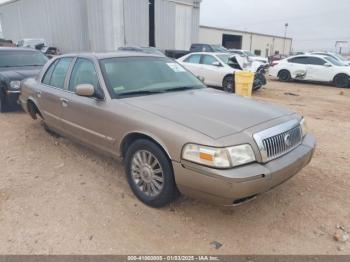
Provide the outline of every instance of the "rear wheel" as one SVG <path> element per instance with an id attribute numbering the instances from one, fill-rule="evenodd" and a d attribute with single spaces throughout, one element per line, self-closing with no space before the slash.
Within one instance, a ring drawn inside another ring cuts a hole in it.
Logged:
<path id="1" fill-rule="evenodd" d="M 228 92 L 233 93 L 235 92 L 234 79 L 234 77 L 232 76 L 226 76 L 223 81 L 223 84 L 222 84 L 224 91 Z"/>
<path id="2" fill-rule="evenodd" d="M 169 204 L 175 199 L 178 193 L 175 183 L 171 162 L 160 147 L 149 140 L 141 139 L 134 142 L 127 151 L 126 158 L 126 164 L 125 166 L 128 182 L 132 190 L 139 200 L 148 206 L 157 207 L 161 207 Z"/>
<path id="3" fill-rule="evenodd" d="M 285 82 L 289 82 L 291 79 L 291 75 L 289 71 L 287 70 L 283 70 L 279 72 L 278 77 L 280 81 Z"/>
<path id="4" fill-rule="evenodd" d="M 334 79 L 334 83 L 336 87 L 340 88 L 344 88 L 349 87 L 350 84 L 349 79 L 350 77 L 349 76 L 344 74 L 339 74 L 341 75 L 337 75 Z"/>

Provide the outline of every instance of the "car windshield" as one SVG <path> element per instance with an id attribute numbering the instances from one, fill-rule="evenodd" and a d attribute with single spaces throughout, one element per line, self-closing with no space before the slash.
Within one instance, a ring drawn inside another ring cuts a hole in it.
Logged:
<path id="1" fill-rule="evenodd" d="M 225 47 L 218 45 L 212 45 L 213 51 L 216 52 L 229 52 L 228 49 L 225 48 Z"/>
<path id="2" fill-rule="evenodd" d="M 338 54 L 335 53 L 331 54 L 340 60 L 345 62 L 346 61 L 347 61 L 344 57 Z"/>
<path id="3" fill-rule="evenodd" d="M 41 53 L 40 52 L 32 51 L 0 51 L 0 67 L 15 67 L 36 66 L 43 66 L 48 60 L 48 58 Z"/>
<path id="4" fill-rule="evenodd" d="M 245 54 L 250 57 L 253 56 L 255 56 L 252 52 L 248 51 L 244 51 Z"/>
<path id="5" fill-rule="evenodd" d="M 110 90 L 114 98 L 122 96 L 142 95 L 156 93 L 165 92 L 180 91 L 188 89 L 196 89 L 206 87 L 197 78 L 186 70 L 180 65 L 174 61 L 164 57 L 124 57 L 122 58 L 116 58 L 102 59 L 100 62 L 102 71 L 108 87 Z"/>
<path id="6" fill-rule="evenodd" d="M 325 56 L 324 59 L 325 59 L 332 64 L 338 66 L 347 66 L 346 64 L 342 63 L 342 62 L 335 59 L 333 57 Z"/>

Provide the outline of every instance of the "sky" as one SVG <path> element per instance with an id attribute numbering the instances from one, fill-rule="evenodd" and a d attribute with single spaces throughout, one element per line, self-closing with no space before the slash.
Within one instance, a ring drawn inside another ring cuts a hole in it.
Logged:
<path id="1" fill-rule="evenodd" d="M 201 25 L 219 27 L 263 33 L 284 36 L 285 24 L 289 24 L 287 32 L 287 36 L 293 38 L 293 47 L 294 51 L 319 50 L 335 50 L 335 41 L 350 41 L 350 0 L 245 0 L 203 0 L 201 6 Z"/>
<path id="2" fill-rule="evenodd" d="M 350 52 L 350 5 L 350 0 L 244 0 L 202 0 L 201 9 L 201 24 L 203 25 L 256 32 L 283 36 L 285 28 L 284 25 L 288 23 L 287 37 L 293 37 L 293 47 L 294 51 L 328 50 L 330 51 L 335 49 L 335 42 L 339 40 L 349 42 L 345 50 Z M 0 0 L 1 3 L 9 0 Z"/>

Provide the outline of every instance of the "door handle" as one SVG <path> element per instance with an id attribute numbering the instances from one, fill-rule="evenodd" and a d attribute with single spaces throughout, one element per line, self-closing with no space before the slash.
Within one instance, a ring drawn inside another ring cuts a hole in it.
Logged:
<path id="1" fill-rule="evenodd" d="M 36 96 L 39 98 L 41 98 L 42 92 L 40 91 L 36 91 Z"/>
<path id="2" fill-rule="evenodd" d="M 67 99 L 61 98 L 60 100 L 63 107 L 68 107 L 68 105 L 69 101 Z"/>

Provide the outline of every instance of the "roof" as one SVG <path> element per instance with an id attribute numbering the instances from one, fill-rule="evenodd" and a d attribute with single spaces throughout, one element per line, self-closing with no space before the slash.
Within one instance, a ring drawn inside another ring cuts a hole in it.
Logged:
<path id="1" fill-rule="evenodd" d="M 200 25 L 200 28 L 211 29 L 225 31 L 235 32 L 243 34 L 252 34 L 262 36 L 278 38 L 283 38 L 284 40 L 284 36 L 275 35 L 260 33 L 248 31 L 239 30 L 223 28 L 218 27 L 214 27 L 202 25 Z M 286 39 L 290 40 L 294 40 L 292 38 L 288 37 L 286 37 Z"/>
<path id="2" fill-rule="evenodd" d="M 11 47 L 0 47 L 0 51 L 32 51 L 39 52 L 38 50 L 29 48 L 25 48 Z"/>
<path id="3" fill-rule="evenodd" d="M 158 57 L 163 58 L 165 57 L 160 55 L 154 54 L 149 54 L 140 52 L 120 51 L 114 51 L 116 52 L 97 53 L 74 53 L 62 55 L 61 57 L 69 57 L 74 56 L 87 57 L 99 59 L 104 59 L 122 57 Z"/>

